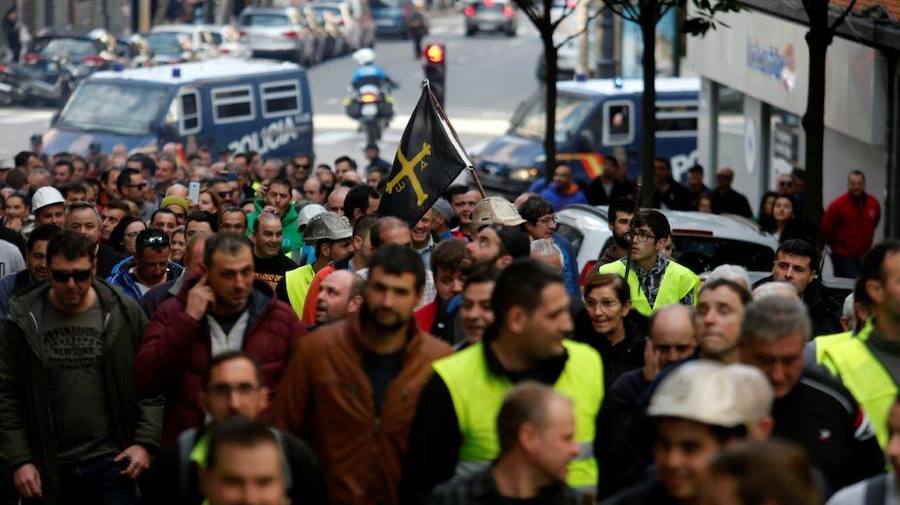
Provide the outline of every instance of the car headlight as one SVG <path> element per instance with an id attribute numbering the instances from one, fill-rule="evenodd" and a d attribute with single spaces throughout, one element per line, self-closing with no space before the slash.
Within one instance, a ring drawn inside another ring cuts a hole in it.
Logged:
<path id="1" fill-rule="evenodd" d="M 535 179 L 538 175 L 538 169 L 534 167 L 524 168 L 518 169 L 511 171 L 510 176 L 511 180 L 524 181 L 530 181 Z"/>

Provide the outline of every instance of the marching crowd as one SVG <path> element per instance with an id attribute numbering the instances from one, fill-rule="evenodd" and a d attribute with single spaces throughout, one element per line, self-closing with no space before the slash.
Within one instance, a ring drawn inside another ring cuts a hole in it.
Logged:
<path id="1" fill-rule="evenodd" d="M 323 504 L 698 504 L 787 505 L 896 503 L 900 498 L 900 241 L 872 242 L 881 212 L 860 171 L 848 174 L 848 190 L 818 216 L 802 216 L 803 172 L 781 177 L 778 192 L 766 193 L 755 216 L 746 198 L 731 187 L 734 172 L 721 167 L 713 190 L 704 186 L 703 167 L 692 167 L 684 184 L 674 179 L 667 161 L 657 160 L 655 190 L 646 209 L 634 205 L 632 183 L 614 157 L 605 159 L 603 175 L 582 187 L 565 164 L 513 202 L 455 184 L 415 223 L 377 214 L 391 167 L 370 144 L 363 165 L 344 155 L 328 166 L 300 153 L 291 160 L 265 159 L 256 152 L 190 153 L 168 144 L 157 153 L 129 154 L 122 148 L 89 158 L 24 150 L 0 170 L 0 450 L 6 503 Z M 779 239 L 770 275 L 754 282 L 740 265 L 721 265 L 701 275 L 678 263 L 670 224 L 659 208 L 743 215 Z M 572 244 L 557 231 L 556 212 L 572 203 L 607 205 L 611 237 L 593 269 L 580 273 Z M 836 273 L 856 279 L 852 295 L 836 301 L 820 278 L 826 244 Z"/>

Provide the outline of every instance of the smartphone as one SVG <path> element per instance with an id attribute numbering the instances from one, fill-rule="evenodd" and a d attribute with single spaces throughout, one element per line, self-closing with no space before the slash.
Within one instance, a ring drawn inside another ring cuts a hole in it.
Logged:
<path id="1" fill-rule="evenodd" d="M 188 197 L 191 202 L 195 205 L 199 203 L 200 187 L 200 182 L 189 182 L 189 193 Z"/>

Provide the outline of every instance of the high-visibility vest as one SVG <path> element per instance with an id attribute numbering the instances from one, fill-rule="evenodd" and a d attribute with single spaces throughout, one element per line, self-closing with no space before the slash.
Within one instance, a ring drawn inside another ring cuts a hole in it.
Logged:
<path id="1" fill-rule="evenodd" d="M 508 378 L 496 376 L 490 372 L 484 354 L 483 343 L 477 343 L 453 355 L 436 361 L 432 366 L 446 385 L 451 396 L 459 425 L 462 441 L 456 471 L 456 476 L 467 475 L 486 468 L 499 454 L 499 441 L 496 429 L 496 419 L 505 395 L 513 386 Z M 603 368 L 600 355 L 588 345 L 567 340 L 563 342 L 568 354 L 565 366 L 553 388 L 573 401 L 576 425 L 575 438 L 581 450 L 579 456 L 569 464 L 568 481 L 569 485 L 586 491 L 595 490 L 598 474 L 597 464 L 593 451 L 596 419 L 604 397 Z"/>
<path id="2" fill-rule="evenodd" d="M 856 338 L 864 342 L 867 341 L 872 331 L 872 319 L 869 319 L 859 333 L 854 335 L 853 331 L 848 331 L 835 334 L 824 335 L 815 337 L 813 341 L 815 345 L 816 357 L 816 362 L 822 363 L 825 352 L 829 347 L 836 345 L 852 338 Z"/>
<path id="3" fill-rule="evenodd" d="M 843 384 L 851 393 L 872 422 L 879 443 L 884 450 L 890 437 L 887 425 L 889 412 L 898 395 L 898 388 L 892 377 L 868 348 L 865 342 L 856 338 L 851 338 L 826 348 L 821 363 L 838 376 Z"/>
<path id="4" fill-rule="evenodd" d="M 636 271 L 636 265 L 632 265 L 627 281 L 631 297 L 631 306 L 641 314 L 648 317 L 657 309 L 663 306 L 677 303 L 688 294 L 693 293 L 695 304 L 700 283 L 700 278 L 689 269 L 675 262 L 670 260 L 663 275 L 653 306 L 651 307 L 641 287 Z M 599 273 L 614 273 L 624 278 L 626 267 L 624 261 L 619 260 L 599 266 Z"/>
<path id="5" fill-rule="evenodd" d="M 308 264 L 289 271 L 285 275 L 285 285 L 289 300 L 292 307 L 300 318 L 302 316 L 308 290 L 314 278 L 315 273 L 311 264 Z"/>

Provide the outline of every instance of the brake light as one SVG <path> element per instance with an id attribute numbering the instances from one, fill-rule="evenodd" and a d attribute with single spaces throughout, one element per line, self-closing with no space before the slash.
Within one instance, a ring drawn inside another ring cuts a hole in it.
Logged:
<path id="1" fill-rule="evenodd" d="M 492 7 L 494 5 L 494 1 L 492 0 L 484 0 L 484 5 L 488 7 Z"/>
<path id="2" fill-rule="evenodd" d="M 583 269 L 580 275 L 579 284 L 580 286 L 584 286 L 589 275 L 593 271 L 595 266 L 597 262 L 594 260 L 588 262 Z"/>
<path id="3" fill-rule="evenodd" d="M 105 60 L 101 57 L 97 55 L 87 55 L 80 60 L 88 66 L 100 66 L 104 64 Z"/>
<path id="4" fill-rule="evenodd" d="M 363 103 L 373 103 L 378 101 L 378 97 L 376 94 L 372 93 L 365 93 L 361 95 L 360 100 Z"/>
<path id="5" fill-rule="evenodd" d="M 508 6 L 503 8 L 503 15 L 506 17 L 511 17 L 514 15 L 514 11 L 512 7 Z"/>
<path id="6" fill-rule="evenodd" d="M 572 9 L 576 8 L 577 4 L 578 4 L 578 0 L 567 0 L 566 3 L 566 8 L 568 9 Z"/>
<path id="7" fill-rule="evenodd" d="M 31 64 L 35 63 L 39 60 L 40 56 L 36 53 L 27 53 L 24 57 L 25 62 Z"/>
<path id="8" fill-rule="evenodd" d="M 7 70 L 7 66 L 3 64 L 0 64 L 0 73 L 5 73 Z"/>
<path id="9" fill-rule="evenodd" d="M 471 6 L 467 6 L 464 10 L 464 15 L 468 17 L 474 16 L 476 12 L 474 6 L 469 5 Z"/>
<path id="10" fill-rule="evenodd" d="M 294 31 L 290 31 L 282 33 L 282 37 L 289 39 L 296 40 L 300 38 L 300 34 L 298 32 Z"/>

